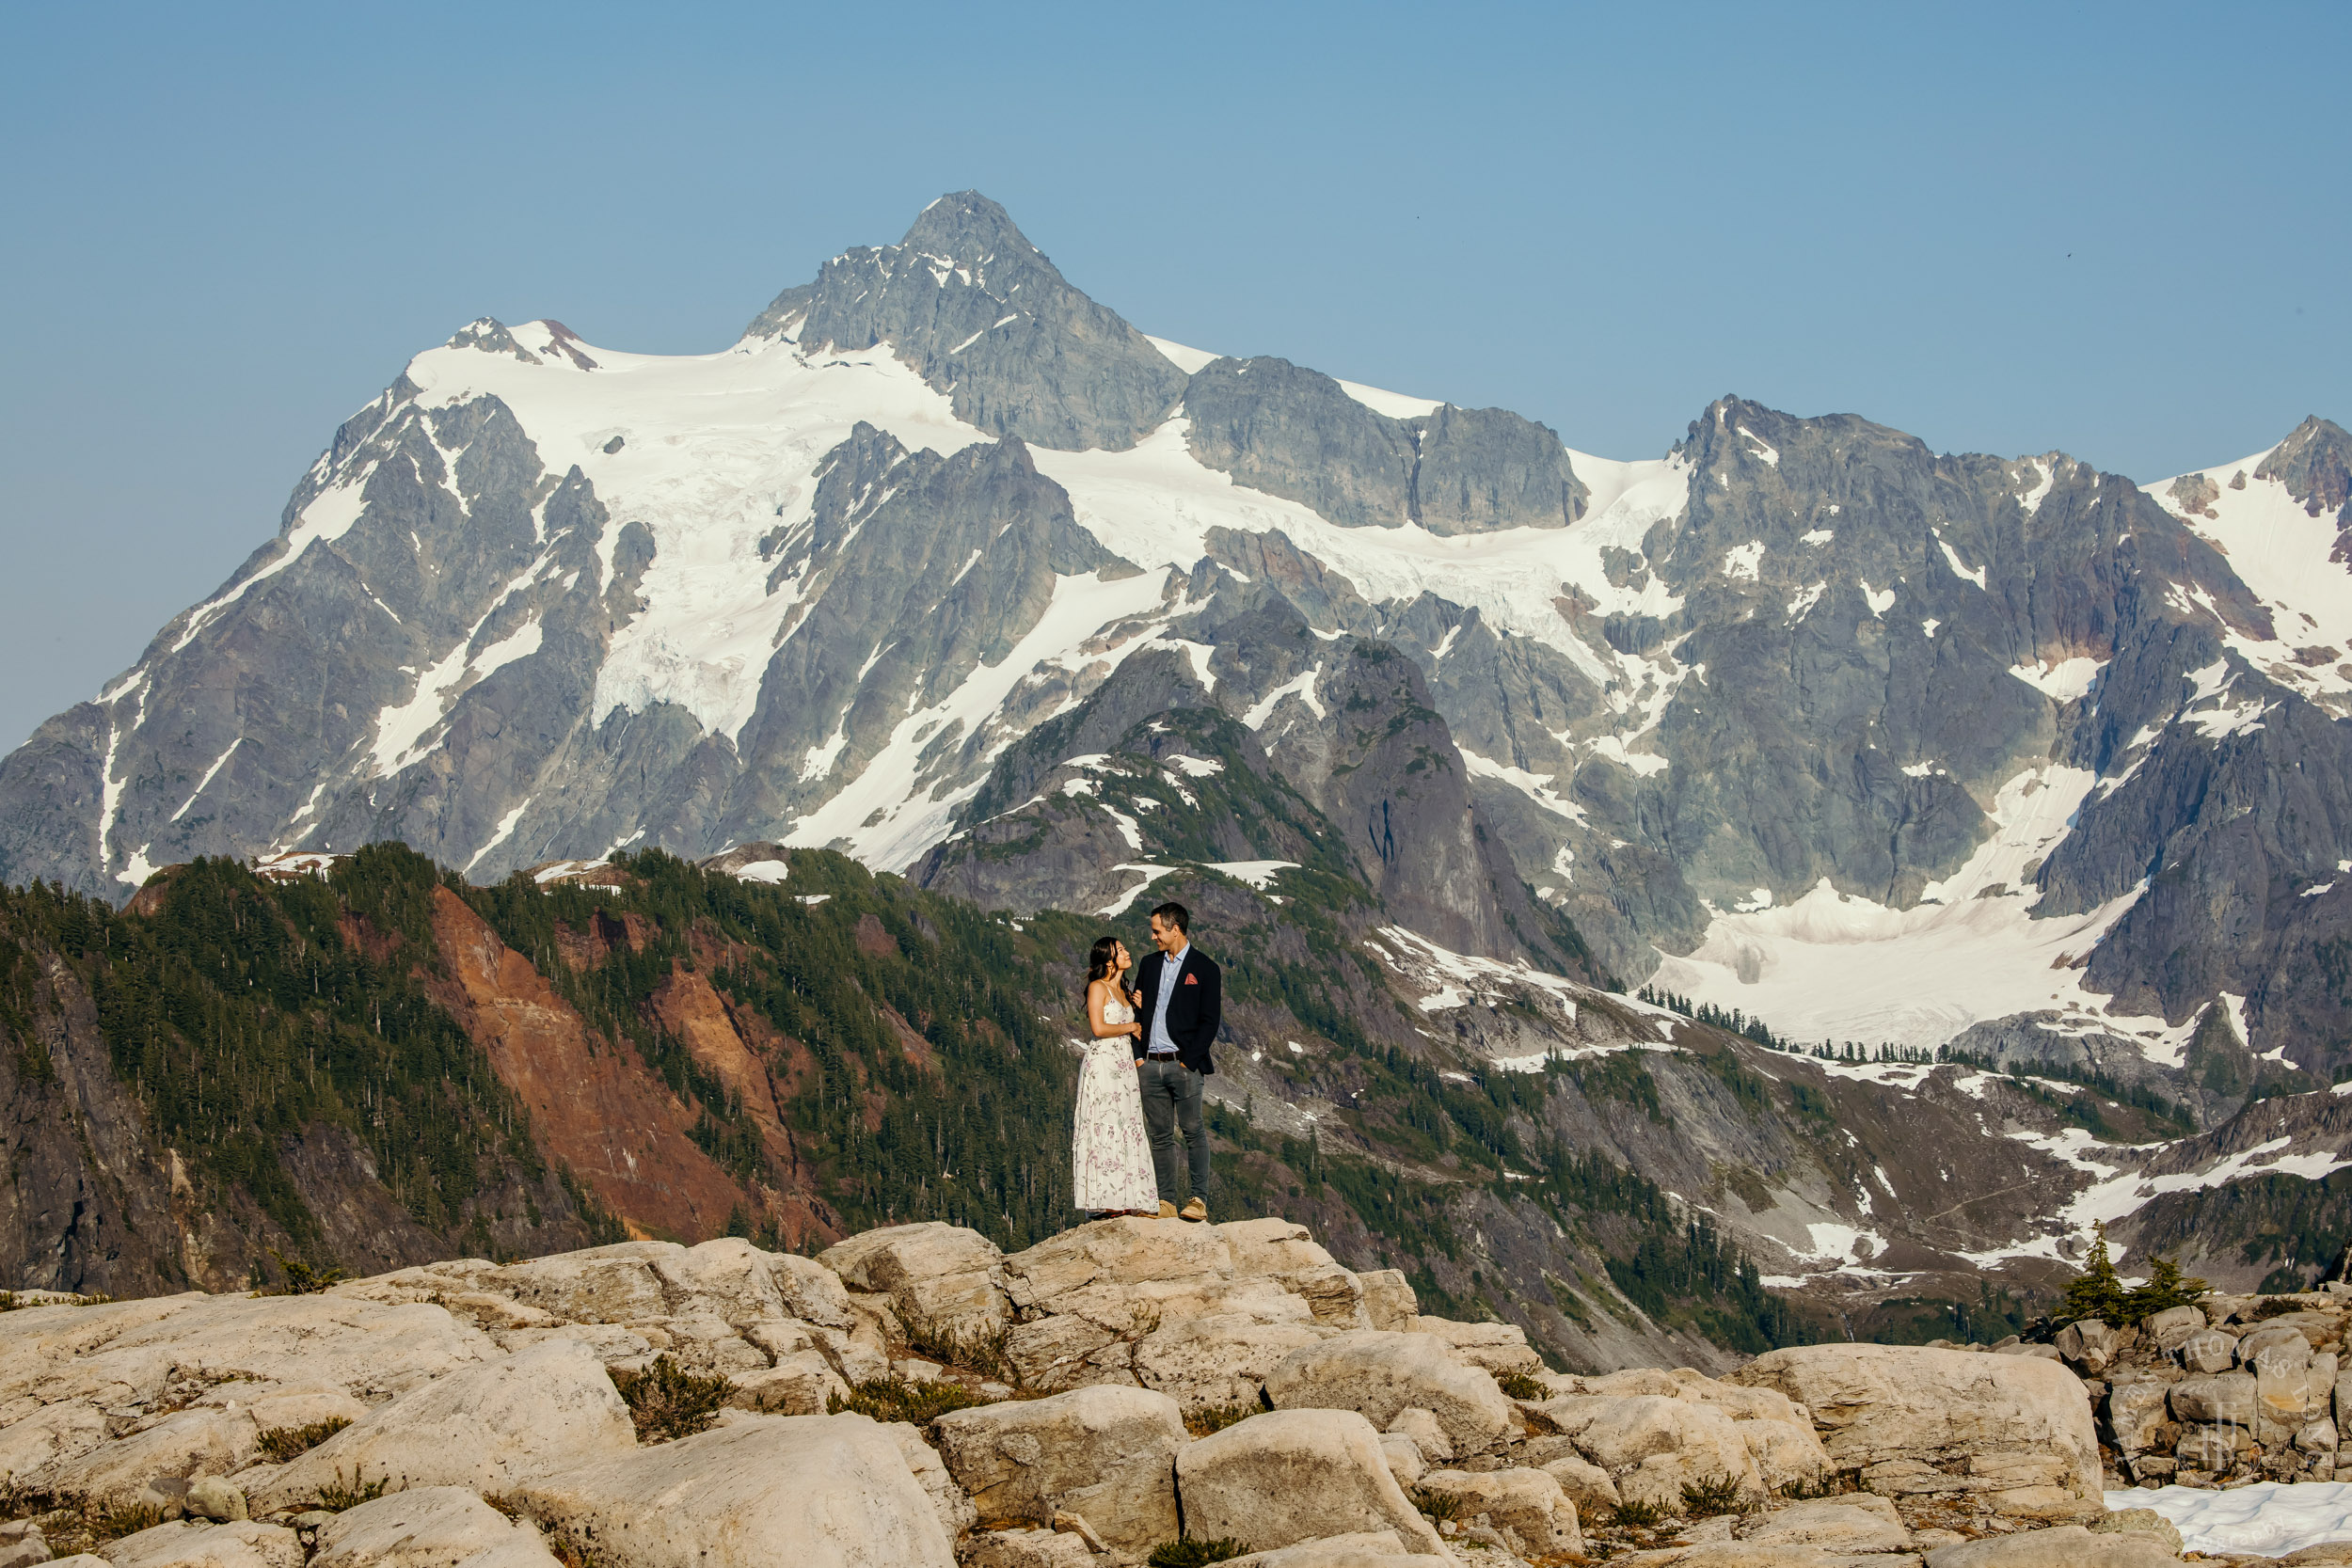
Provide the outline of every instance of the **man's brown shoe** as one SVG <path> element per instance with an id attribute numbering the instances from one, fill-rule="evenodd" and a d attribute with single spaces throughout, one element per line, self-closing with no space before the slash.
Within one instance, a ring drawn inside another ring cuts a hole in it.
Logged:
<path id="1" fill-rule="evenodd" d="M 1204 1201 L 1197 1196 L 1190 1199 L 1181 1212 L 1181 1218 L 1194 1222 L 1205 1221 L 1209 1215 Z"/>
<path id="2" fill-rule="evenodd" d="M 1162 1219 L 1173 1218 L 1178 1216 L 1178 1210 L 1174 1204 L 1163 1198 L 1158 1205 L 1158 1217 Z"/>

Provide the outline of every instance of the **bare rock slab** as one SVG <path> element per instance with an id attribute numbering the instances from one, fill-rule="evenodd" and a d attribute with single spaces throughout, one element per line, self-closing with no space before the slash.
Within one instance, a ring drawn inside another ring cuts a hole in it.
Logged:
<path id="1" fill-rule="evenodd" d="M 1179 1534 L 1174 1457 L 1189 1442 L 1177 1401 L 1152 1390 L 1100 1385 L 1036 1401 L 1018 1401 L 951 1412 L 937 1420 L 940 1448 L 949 1471 L 989 1522 L 1050 1523 L 1057 1509 L 1081 1514 L 1109 1545 L 1140 1554 Z"/>
<path id="2" fill-rule="evenodd" d="M 1230 1568 L 1434 1568 L 1459 1560 L 1409 1552 L 1391 1529 L 1312 1541 L 1230 1560 Z"/>
<path id="3" fill-rule="evenodd" d="M 1434 1471 L 1423 1478 L 1423 1490 L 1458 1500 L 1460 1519 L 1485 1523 L 1504 1533 L 1523 1557 L 1564 1552 L 1581 1554 L 1584 1548 L 1577 1510 L 1555 1478 L 1539 1469 L 1511 1468 L 1486 1472 Z"/>
<path id="4" fill-rule="evenodd" d="M 567 1538 L 612 1568 L 953 1568 L 954 1557 L 931 1500 L 910 1471 L 891 1433 L 865 1417 L 846 1415 L 818 1417 L 743 1417 L 705 1433 L 572 1468 L 528 1482 L 511 1495 L 546 1530 Z"/>
<path id="5" fill-rule="evenodd" d="M 1447 1554 L 1436 1531 L 1406 1497 L 1383 1458 L 1379 1434 L 1369 1420 L 1352 1409 L 1278 1409 L 1238 1423 L 1180 1449 L 1176 1460 L 1177 1484 L 1186 1530 L 1194 1536 L 1236 1538 L 1262 1551 L 1342 1534 L 1391 1529 L 1415 1552 L 1442 1557 Z"/>
<path id="6" fill-rule="evenodd" d="M 61 1497 L 80 1498 L 104 1509 L 132 1502 L 151 1477 L 185 1479 L 199 1475 L 225 1476 L 248 1465 L 258 1449 L 258 1432 L 251 1418 L 243 1412 L 192 1409 L 160 1418 L 144 1430 L 104 1444 L 81 1456 L 58 1464 L 32 1478 L 36 1484 Z"/>
<path id="7" fill-rule="evenodd" d="M 1183 1321 L 1156 1330 L 1135 1345 L 1131 1364 L 1135 1381 L 1176 1400 L 1186 1413 L 1232 1404 L 1255 1405 L 1276 1369 L 1295 1352 L 1324 1343 L 1329 1331 L 1297 1323 L 1268 1323 L 1248 1316 L 1220 1314 Z"/>
<path id="8" fill-rule="evenodd" d="M 1004 1257 L 994 1243 L 976 1231 L 936 1221 L 881 1228 L 851 1237 L 820 1254 L 818 1260 L 836 1273 L 850 1290 L 888 1295 L 901 1321 L 925 1323 L 951 1333 L 989 1333 L 1009 1324 L 1011 1308 L 1005 1293 Z"/>
<path id="9" fill-rule="evenodd" d="M 2181 1561 L 2160 1539 L 2142 1533 L 2095 1533 L 2080 1526 L 2065 1526 L 2053 1528 L 1999 1536 L 1941 1547 L 1925 1555 L 1926 1568 L 2177 1568 Z"/>
<path id="10" fill-rule="evenodd" d="M 556 1561 L 534 1528 L 510 1520 L 474 1494 L 460 1487 L 425 1487 L 389 1495 L 345 1511 L 320 1527 L 311 1568 L 458 1568 L 459 1563 L 486 1568 L 485 1554 L 496 1554 L 502 1568 L 534 1562 L 552 1568 Z"/>
<path id="11" fill-rule="evenodd" d="M 1745 1540 L 1761 1544 L 1812 1545 L 1846 1553 L 1894 1552 L 1912 1550 L 1912 1538 L 1890 1499 L 1865 1492 L 1799 1503 L 1765 1514 L 1761 1523 L 1746 1529 Z"/>
<path id="12" fill-rule="evenodd" d="M 1859 1471 L 1892 1462 L 1935 1465 L 1964 1458 L 1976 1479 L 1970 1486 L 1996 1510 L 2046 1520 L 2071 1505 L 2081 1513 L 2103 1512 L 2101 1468 L 2090 1406 L 2079 1379 L 2058 1363 L 2030 1357 L 1994 1356 L 1925 1348 L 1849 1344 L 1796 1347 L 1771 1352 L 1729 1375 L 1726 1383 L 1772 1388 L 1809 1409 L 1824 1449 L 1839 1470 Z M 2026 1480 L 2024 1471 L 2054 1459 L 2057 1474 Z"/>
<path id="13" fill-rule="evenodd" d="M 1139 1285 L 1158 1281 L 1232 1275 L 1234 1271 L 1232 1245 L 1224 1233 L 1233 1227 L 1169 1226 L 1158 1221 L 1128 1217 L 1093 1222 L 1065 1230 L 1003 1260 L 1004 1276 L 1014 1302 L 1023 1307 L 1059 1311 L 1057 1300 L 1091 1287 Z"/>
<path id="14" fill-rule="evenodd" d="M 1265 1395 L 1278 1410 L 1310 1408 L 1355 1411 L 1384 1429 L 1409 1406 L 1428 1410 L 1444 1430 L 1457 1455 L 1476 1454 L 1493 1446 L 1514 1429 L 1514 1410 L 1489 1372 L 1457 1362 L 1443 1342 L 1426 1334 L 1365 1331 L 1344 1334 L 1290 1354 L 1273 1368 L 1265 1379 Z"/>
<path id="15" fill-rule="evenodd" d="M 252 1498 L 254 1511 L 264 1514 L 314 1498 L 323 1485 L 338 1481 L 386 1479 L 393 1488 L 454 1485 L 479 1492 L 502 1491 L 524 1479 L 637 1446 L 633 1423 L 599 1358 L 584 1344 L 561 1338 L 447 1377 L 396 1399 L 284 1465 Z"/>
<path id="16" fill-rule="evenodd" d="M 304 1553 L 296 1533 L 290 1528 L 253 1521 L 206 1526 L 175 1521 L 103 1544 L 99 1553 L 114 1568 L 303 1568 Z"/>

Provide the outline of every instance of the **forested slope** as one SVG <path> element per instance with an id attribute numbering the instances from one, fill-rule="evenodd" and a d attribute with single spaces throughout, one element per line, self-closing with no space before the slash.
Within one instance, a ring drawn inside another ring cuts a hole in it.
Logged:
<path id="1" fill-rule="evenodd" d="M 990 913 L 822 851 L 793 850 L 774 885 L 646 852 L 578 879 L 475 886 L 389 844 L 331 862 L 325 876 L 263 874 L 220 860 L 171 868 L 123 911 L 43 885 L 0 893 L 9 1184 L 0 1195 L 6 1285 L 126 1293 L 278 1282 L 289 1265 L 367 1271 L 452 1255 L 522 1257 L 639 1234 L 694 1240 L 730 1230 L 803 1251 L 877 1224 L 942 1218 L 1019 1247 L 1071 1224 L 1069 1155 L 1078 963 L 1094 934 L 1141 919 Z M 1601 1148 L 1579 1148 L 1549 1126 L 1563 1103 L 1658 1102 L 1648 1069 L 1622 1055 L 1477 1078 L 1368 1037 L 1356 1018 L 1371 1001 L 1395 1019 L 1400 1000 L 1351 970 L 1356 990 L 1314 1029 L 1272 1000 L 1298 978 L 1253 944 L 1229 958 L 1238 995 L 1214 1111 L 1219 1217 L 1278 1211 L 1311 1222 L 1359 1265 L 1406 1267 L 1430 1304 L 1530 1321 L 1559 1356 L 1592 1362 L 1605 1342 L 1708 1338 L 1750 1350 L 1805 1332 L 1724 1237 Z M 1279 1101 L 1314 1099 L 1318 1088 L 1350 1103 L 1328 1126 L 1282 1132 Z M 1245 886 L 1202 871 L 1187 895 L 1241 897 Z M 1313 1053 L 1266 1053 L 1268 1038 L 1312 1040 Z"/>

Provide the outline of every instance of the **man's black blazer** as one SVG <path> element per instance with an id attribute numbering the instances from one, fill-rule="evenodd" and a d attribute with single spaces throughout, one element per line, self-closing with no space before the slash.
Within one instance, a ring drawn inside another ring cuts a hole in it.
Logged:
<path id="1" fill-rule="evenodd" d="M 1178 1059 L 1183 1065 L 1207 1075 L 1215 1071 L 1210 1050 L 1221 1023 L 1221 971 L 1196 946 L 1187 948 L 1168 1005 L 1168 1032 L 1178 1047 Z M 1154 950 L 1136 968 L 1136 985 L 1141 996 L 1136 1017 L 1145 1033 L 1133 1037 L 1133 1053 L 1138 1060 L 1145 1056 L 1163 972 L 1168 965 L 1165 955 Z"/>

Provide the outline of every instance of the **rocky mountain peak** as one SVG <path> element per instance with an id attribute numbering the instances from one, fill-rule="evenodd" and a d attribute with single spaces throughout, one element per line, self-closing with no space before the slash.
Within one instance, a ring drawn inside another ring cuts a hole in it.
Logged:
<path id="1" fill-rule="evenodd" d="M 900 242 L 901 248 L 968 266 L 997 261 L 1032 263 L 1042 268 L 1059 282 L 1060 276 L 1046 257 L 1023 233 L 1003 206 L 977 192 L 969 190 L 943 195 L 919 214 Z"/>
<path id="2" fill-rule="evenodd" d="M 2280 480 L 2312 517 L 2333 513 L 2340 523 L 2352 526 L 2352 434 L 2331 421 L 2311 415 L 2262 462 L 2255 478 Z"/>
<path id="3" fill-rule="evenodd" d="M 789 341 L 805 354 L 828 350 L 855 352 L 882 345 L 950 400 L 957 418 L 989 434 L 1060 450 L 1125 449 L 1160 422 L 1183 393 L 1186 375 L 1125 320 L 1072 286 L 995 202 L 972 191 L 943 196 L 918 215 L 899 245 L 854 248 L 826 262 L 814 283 L 784 291 L 746 329 L 745 338 Z"/>

